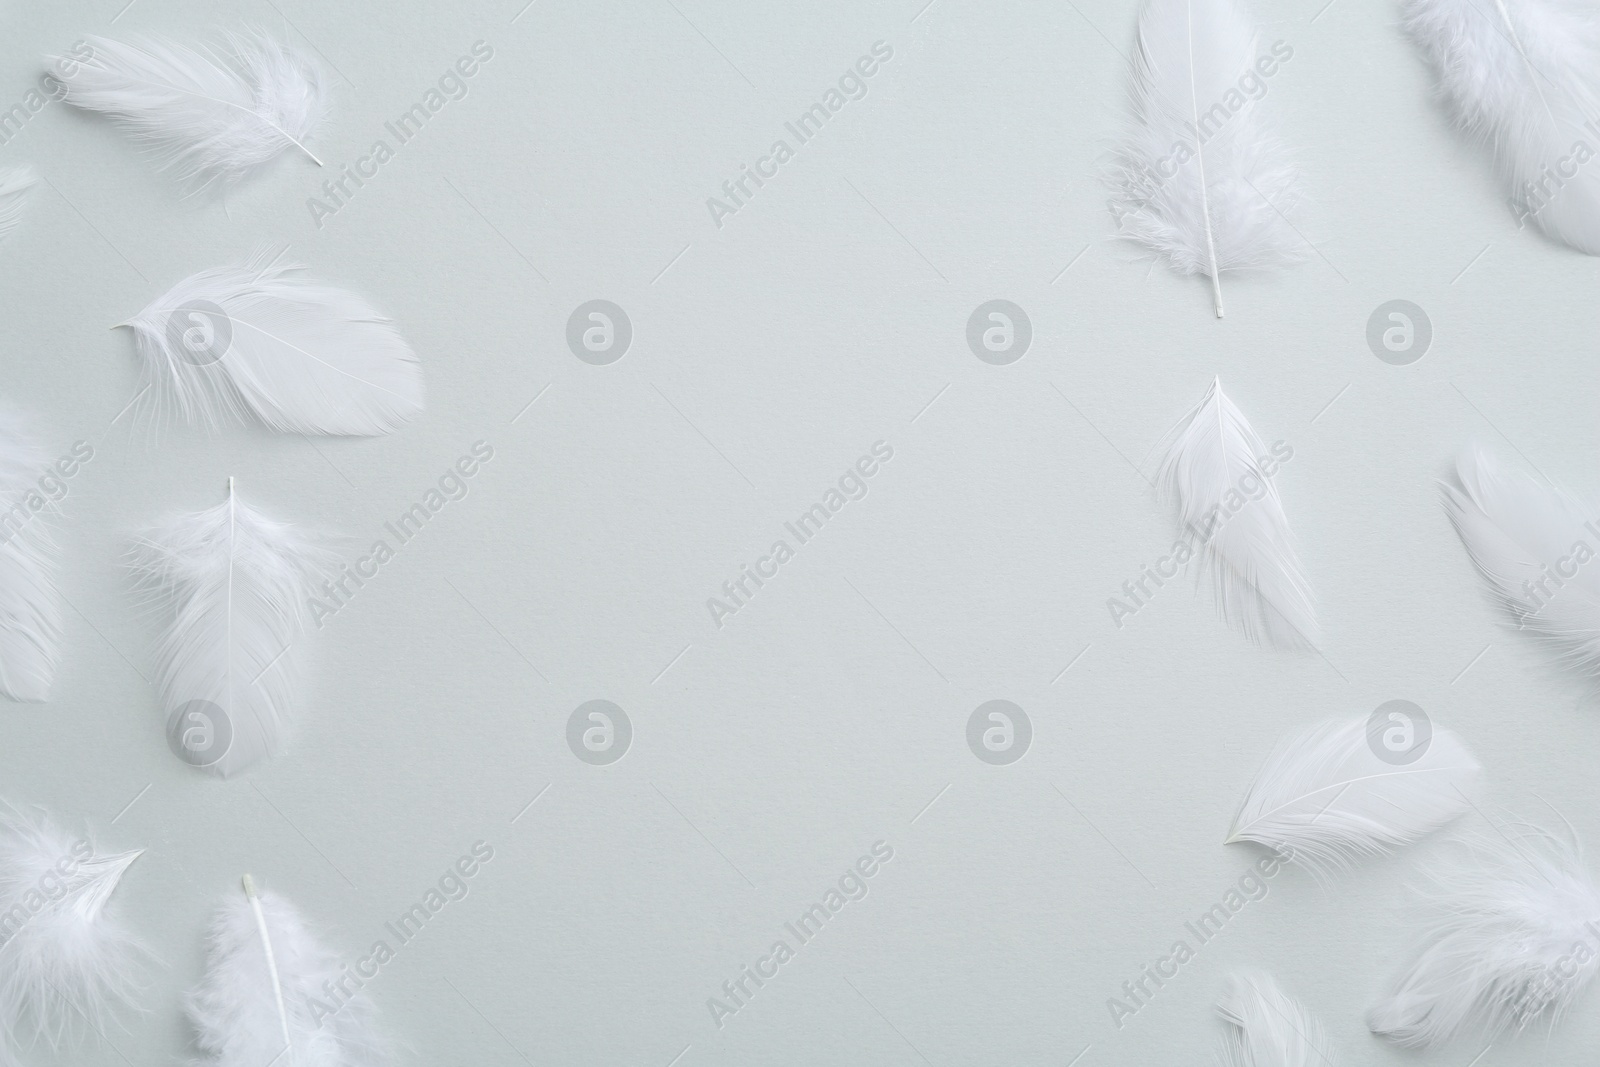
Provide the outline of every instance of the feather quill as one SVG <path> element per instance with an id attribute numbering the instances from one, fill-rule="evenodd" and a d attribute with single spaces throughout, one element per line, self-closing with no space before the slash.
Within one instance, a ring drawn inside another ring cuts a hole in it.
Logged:
<path id="1" fill-rule="evenodd" d="M 1321 723 L 1280 743 L 1251 786 L 1236 815 L 1227 843 L 1251 841 L 1285 852 L 1320 875 L 1346 867 L 1364 857 L 1386 854 L 1441 828 L 1467 811 L 1481 768 L 1463 742 L 1452 732 L 1433 729 L 1424 749 L 1403 764 L 1379 757 L 1368 718 Z"/>
<path id="2" fill-rule="evenodd" d="M 1135 242 L 1183 274 L 1204 274 L 1211 279 L 1216 317 L 1224 316 L 1220 279 L 1222 271 L 1272 269 L 1304 259 L 1298 234 L 1290 222 L 1299 205 L 1297 169 L 1260 112 L 1260 103 L 1241 90 L 1256 81 L 1257 34 L 1246 13 L 1234 0 L 1147 0 L 1139 16 L 1137 50 L 1132 66 L 1132 126 L 1113 158 L 1111 210 L 1120 236 Z"/>
<path id="3" fill-rule="evenodd" d="M 1486 1038 L 1509 1030 L 1518 1031 L 1539 1020 L 1553 1025 L 1600 969 L 1600 892 L 1583 866 L 1578 845 L 1533 826 L 1496 827 L 1496 834 L 1476 833 L 1455 858 L 1447 860 L 1422 889 L 1421 944 L 1415 957 L 1397 977 L 1388 993 L 1368 1010 L 1368 1028 L 1406 1047 L 1428 1048 L 1460 1035 L 1481 1034 Z"/>
<path id="4" fill-rule="evenodd" d="M 4 240 L 16 227 L 19 223 L 36 178 L 30 167 L 0 168 L 0 240 Z"/>
<path id="5" fill-rule="evenodd" d="M 1276 464 L 1247 420 L 1214 380 L 1203 400 L 1172 430 L 1157 481 L 1164 497 L 1176 506 L 1184 536 L 1197 542 L 1193 547 L 1212 583 L 1221 612 L 1252 640 L 1283 648 L 1300 648 L 1316 644 L 1317 628 L 1312 590 L 1300 564 L 1292 535 L 1273 481 L 1263 470 L 1264 463 Z"/>
<path id="6" fill-rule="evenodd" d="M 1285 994 L 1267 974 L 1246 972 L 1230 976 L 1216 1006 L 1217 1013 L 1228 1026 L 1221 1057 L 1224 1067 L 1324 1067 L 1333 1064 L 1332 1050 L 1322 1025 L 1295 1000 Z"/>
<path id="7" fill-rule="evenodd" d="M 277 262 L 280 254 L 263 249 L 243 265 L 206 270 L 184 280 L 123 325 L 133 328 L 142 364 L 144 390 L 158 408 L 173 411 L 187 421 L 211 427 L 230 422 L 255 421 L 277 432 L 337 435 L 380 435 L 391 431 L 423 410 L 423 386 L 419 359 L 392 323 L 360 296 L 301 278 L 297 266 Z"/>
<path id="8" fill-rule="evenodd" d="M 248 874 L 243 880 L 245 894 L 230 897 L 217 913 L 209 933 L 207 971 L 202 984 L 188 996 L 187 1010 L 207 1067 L 263 1067 L 269 1063 L 300 1067 L 379 1067 L 392 1061 L 387 1046 L 376 1026 L 376 1007 L 360 990 L 337 1002 L 330 1002 L 328 989 L 347 989 L 347 967 L 316 938 L 296 908 L 273 892 L 258 893 Z"/>
<path id="9" fill-rule="evenodd" d="M 60 599 L 56 584 L 57 550 L 43 514 L 50 506 L 37 485 L 42 473 L 48 469 L 48 457 L 22 430 L 17 419 L 0 412 L 0 693 L 13 700 L 40 701 L 47 699 L 54 678 L 62 634 Z"/>
<path id="10" fill-rule="evenodd" d="M 314 595 L 316 582 L 333 571 L 333 554 L 324 544 L 262 514 L 237 496 L 230 480 L 228 498 L 219 506 L 179 518 L 139 539 L 129 558 L 142 588 L 168 619 L 156 650 L 159 686 L 168 715 L 182 718 L 198 707 L 208 733 L 193 763 L 227 778 L 281 749 L 293 720 L 298 695 L 300 647 L 304 642 L 302 606 Z"/>
<path id="11" fill-rule="evenodd" d="M 1473 139 L 1490 146 L 1520 227 L 1531 221 L 1549 237 L 1589 254 L 1600 254 L 1600 171 L 1591 162 L 1600 139 L 1600 26 L 1590 5 L 1570 0 L 1405 0 L 1404 26 L 1436 71 L 1443 97 L 1456 123 Z"/>
<path id="12" fill-rule="evenodd" d="M 104 113 L 115 120 L 165 168 L 196 190 L 215 184 L 228 186 L 293 146 L 322 166 L 304 144 L 328 114 L 327 85 L 318 65 L 263 33 L 226 33 L 217 42 L 193 46 L 158 37 L 122 42 L 94 36 L 87 39 L 88 56 L 49 57 L 67 102 L 79 108 Z"/>

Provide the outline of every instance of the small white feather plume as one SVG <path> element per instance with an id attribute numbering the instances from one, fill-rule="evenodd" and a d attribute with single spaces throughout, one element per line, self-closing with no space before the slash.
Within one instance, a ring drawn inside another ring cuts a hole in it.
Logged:
<path id="1" fill-rule="evenodd" d="M 1178 508 L 1181 526 L 1211 580 L 1221 612 L 1253 640 L 1284 649 L 1315 645 L 1317 629 L 1312 590 L 1300 564 L 1293 537 L 1271 474 L 1293 451 L 1284 442 L 1275 442 L 1272 455 L 1215 379 L 1203 400 L 1171 431 L 1158 479 L 1163 496 Z"/>
<path id="2" fill-rule="evenodd" d="M 30 1038 L 43 1038 L 53 1049 L 82 1037 L 86 1028 L 101 1030 L 117 1009 L 130 1003 L 145 974 L 149 958 L 137 939 L 125 928 L 108 902 L 124 873 L 143 850 L 111 855 L 98 854 L 86 837 L 73 838 L 37 809 L 20 810 L 0 801 L 0 1023 L 0 1061 Z"/>
<path id="3" fill-rule="evenodd" d="M 54 678 L 62 634 L 60 597 L 56 585 L 57 553 L 45 514 L 53 509 L 51 501 L 40 492 L 38 481 L 48 468 L 48 457 L 26 434 L 16 417 L 0 412 L 0 693 L 13 700 L 40 701 L 47 699 Z"/>
<path id="4" fill-rule="evenodd" d="M 1211 277 L 1216 316 L 1223 317 L 1220 272 L 1277 268 L 1303 260 L 1302 241 L 1289 221 L 1298 211 L 1297 170 L 1264 119 L 1250 86 L 1262 84 L 1256 66 L 1259 56 L 1256 30 L 1236 0 L 1146 0 L 1139 19 L 1137 51 L 1132 72 L 1133 125 L 1115 156 L 1110 206 L 1120 235 L 1149 250 L 1179 272 Z"/>
<path id="5" fill-rule="evenodd" d="M 1589 254 L 1600 254 L 1600 167 L 1591 161 L 1600 147 L 1600 28 L 1591 5 L 1569 0 L 1405 0 L 1404 25 L 1435 68 L 1444 97 L 1455 121 L 1474 139 L 1491 147 L 1520 227 L 1531 221 L 1550 237 Z"/>
<path id="6" fill-rule="evenodd" d="M 4 240 L 16 227 L 19 223 L 36 178 L 31 168 L 25 166 L 0 169 L 0 240 Z"/>
<path id="7" fill-rule="evenodd" d="M 295 265 L 278 263 L 282 253 L 263 249 L 243 265 L 211 269 L 187 278 L 124 324 L 134 329 L 150 402 L 193 423 L 209 426 L 254 420 L 278 432 L 339 435 L 380 435 L 391 431 L 423 410 L 423 385 L 419 360 L 392 322 L 358 295 L 304 279 Z"/>
<path id="8" fill-rule="evenodd" d="M 1518 470 L 1506 468 L 1479 447 L 1464 451 L 1456 461 L 1453 481 L 1441 485 L 1446 510 L 1492 600 L 1501 606 L 1518 628 L 1530 632 L 1547 645 L 1561 666 L 1600 681 L 1600 530 L 1600 508 L 1585 504 L 1568 492 L 1540 482 Z"/>
<path id="9" fill-rule="evenodd" d="M 271 1063 L 299 1067 L 379 1067 L 392 1061 L 376 1025 L 376 1009 L 365 993 L 358 991 L 343 999 L 330 998 L 329 989 L 349 988 L 342 962 L 313 935 L 302 916 L 291 904 L 272 892 L 257 894 L 247 874 L 244 893 L 228 897 L 215 918 L 209 934 L 207 972 L 201 985 L 189 995 L 187 1007 L 204 1064 L 213 1067 L 265 1067 Z"/>
<path id="10" fill-rule="evenodd" d="M 214 43 L 193 46 L 155 37 L 123 42 L 92 36 L 86 41 L 88 55 L 50 57 L 52 70 L 64 90 L 64 99 L 75 107 L 108 114 L 182 182 L 197 189 L 214 184 L 230 185 L 292 146 L 322 165 L 304 144 L 326 117 L 328 107 L 326 78 L 314 62 L 263 33 L 227 33 Z"/>
<path id="11" fill-rule="evenodd" d="M 129 556 L 142 588 L 167 619 L 157 650 L 158 684 L 169 716 L 193 719 L 200 727 L 190 761 L 226 778 L 281 749 L 292 723 L 298 696 L 304 611 L 319 579 L 332 572 L 333 553 L 324 544 L 289 525 L 269 518 L 237 497 L 230 478 L 228 498 L 216 507 L 181 517 L 139 539 Z"/>
<path id="12" fill-rule="evenodd" d="M 1458 736 L 1399 712 L 1404 720 L 1380 716 L 1322 723 L 1281 742 L 1248 791 L 1234 820 L 1228 842 L 1253 841 L 1290 854 L 1307 867 L 1324 875 L 1364 857 L 1385 854 L 1443 827 L 1467 811 L 1481 767 Z"/>
<path id="13" fill-rule="evenodd" d="M 1271 977 L 1263 973 L 1244 972 L 1230 976 L 1216 1006 L 1217 1012 L 1229 1028 L 1220 1057 L 1225 1067 L 1330 1067 L 1334 1062 L 1331 1045 L 1321 1024 L 1296 1001 L 1283 993 Z"/>
<path id="14" fill-rule="evenodd" d="M 1395 980 L 1388 994 L 1371 1007 L 1366 1018 L 1371 1030 L 1408 1047 L 1427 1048 L 1461 1035 L 1490 1036 L 1536 1023 L 1553 1024 L 1578 996 L 1600 966 L 1600 893 L 1583 865 L 1577 844 L 1531 826 L 1502 826 L 1470 837 L 1460 855 L 1446 861 L 1423 889 L 1422 939 L 1417 955 Z"/>

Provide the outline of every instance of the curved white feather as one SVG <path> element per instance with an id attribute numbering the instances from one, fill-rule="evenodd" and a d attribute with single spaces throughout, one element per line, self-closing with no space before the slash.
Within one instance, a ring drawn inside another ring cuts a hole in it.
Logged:
<path id="1" fill-rule="evenodd" d="M 182 517 L 138 540 L 129 559 L 144 589 L 169 619 L 157 647 L 158 682 L 167 713 L 198 707 L 208 727 L 216 730 L 193 762 L 227 778 L 281 749 L 293 719 L 298 689 L 304 606 L 315 592 L 315 581 L 332 569 L 333 552 L 289 525 L 272 520 L 239 499 L 230 486 L 228 499 L 216 507 Z M 222 754 L 208 748 L 228 739 Z"/>
<path id="2" fill-rule="evenodd" d="M 1532 633 L 1554 651 L 1558 664 L 1593 678 L 1600 678 L 1600 530 L 1600 508 L 1585 505 L 1569 492 L 1542 484 L 1522 471 L 1505 468 L 1480 447 L 1465 450 L 1456 461 L 1454 480 L 1441 485 L 1446 510 L 1489 593 L 1518 628 Z"/>
<path id="3" fill-rule="evenodd" d="M 1320 874 L 1343 867 L 1363 857 L 1385 854 L 1441 828 L 1467 811 L 1481 768 L 1463 742 L 1452 732 L 1434 729 L 1423 750 L 1406 764 L 1378 758 L 1366 718 L 1321 723 L 1282 742 L 1254 781 L 1236 816 L 1227 842 L 1252 841 L 1283 851 Z"/>
<path id="4" fill-rule="evenodd" d="M 295 273 L 302 268 L 276 262 L 277 256 L 264 249 L 244 265 L 206 270 L 187 278 L 127 322 L 135 332 L 149 403 L 170 408 L 187 421 L 209 426 L 253 420 L 279 432 L 339 435 L 375 435 L 388 433 L 423 410 L 421 363 L 393 323 L 358 295 L 304 279 Z"/>
<path id="5" fill-rule="evenodd" d="M 1600 161 L 1594 161 L 1600 142 L 1600 25 L 1591 6 L 1572 0 L 1406 0 L 1404 26 L 1434 66 L 1453 119 L 1473 138 L 1490 146 L 1520 226 L 1531 220 L 1550 237 L 1590 254 L 1600 254 Z"/>
<path id="6" fill-rule="evenodd" d="M 1331 1046 L 1322 1025 L 1296 1001 L 1284 994 L 1271 977 L 1262 973 L 1245 972 L 1230 976 L 1215 1008 L 1228 1027 L 1221 1058 L 1226 1067 L 1330 1067 L 1334 1062 Z"/>
<path id="7" fill-rule="evenodd" d="M 21 220 L 27 200 L 36 181 L 35 175 L 31 168 L 24 166 L 0 169 L 0 240 L 4 240 L 16 227 Z"/>
<path id="8" fill-rule="evenodd" d="M 320 164 L 304 144 L 328 114 L 327 87 L 322 72 L 309 58 L 286 47 L 264 33 L 228 34 L 213 44 L 192 46 L 157 37 L 121 42 L 95 36 L 86 39 L 88 55 L 50 57 L 52 72 L 64 89 L 63 99 L 76 107 L 108 114 L 150 151 L 160 166 L 171 168 L 182 181 L 194 187 L 231 184 L 292 146 Z"/>
<path id="9" fill-rule="evenodd" d="M 1222 391 L 1216 379 L 1203 399 L 1172 431 L 1158 478 L 1163 495 L 1177 506 L 1183 531 L 1198 542 L 1198 555 L 1211 579 L 1221 612 L 1254 641 L 1295 649 L 1316 643 L 1317 629 L 1312 590 L 1301 567 L 1292 535 L 1273 481 L 1262 469 L 1268 451 L 1244 417 Z"/>
<path id="10" fill-rule="evenodd" d="M 40 701 L 47 699 L 53 683 L 62 635 L 60 596 L 56 585 L 57 553 L 45 513 L 54 510 L 51 501 L 40 491 L 39 480 L 48 469 L 48 457 L 22 430 L 16 418 L 0 412 L 0 693 L 13 700 Z"/>
<path id="11" fill-rule="evenodd" d="M 1303 244 L 1290 222 L 1298 210 L 1297 170 L 1260 113 L 1260 103 L 1242 88 L 1259 82 L 1257 32 L 1236 0 L 1147 0 L 1139 17 L 1137 52 L 1132 71 L 1132 126 L 1114 157 L 1110 206 L 1121 236 L 1142 246 L 1181 273 L 1209 275 L 1218 318 L 1223 314 L 1219 277 L 1221 271 L 1278 268 L 1304 259 Z"/>
<path id="12" fill-rule="evenodd" d="M 1369 1008 L 1368 1028 L 1405 1046 L 1426 1048 L 1463 1034 L 1494 1035 L 1506 1030 L 1519 1030 L 1537 1021 L 1553 1024 L 1600 969 L 1600 892 L 1583 866 L 1577 845 L 1531 827 L 1496 827 L 1496 832 L 1474 835 L 1461 857 L 1446 862 L 1423 890 L 1422 943 L 1415 959 L 1399 975 L 1387 995 Z"/>

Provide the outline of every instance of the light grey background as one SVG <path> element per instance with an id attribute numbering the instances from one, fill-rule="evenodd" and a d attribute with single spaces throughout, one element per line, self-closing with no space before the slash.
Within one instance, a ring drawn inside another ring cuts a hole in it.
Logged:
<path id="1" fill-rule="evenodd" d="M 1438 505 L 1435 482 L 1453 451 L 1474 438 L 1582 492 L 1597 489 L 1596 262 L 1517 230 L 1484 159 L 1447 129 L 1390 0 L 1257 2 L 1266 35 L 1295 49 L 1268 96 L 1304 164 L 1314 256 L 1282 276 L 1227 282 L 1229 318 L 1214 321 L 1205 284 L 1149 267 L 1115 244 L 1096 170 L 1120 125 L 1136 8 L 1130 0 L 742 3 L 677 0 L 354 4 L 65 1 L 8 5 L 0 41 L 0 96 L 7 107 L 78 36 L 259 24 L 317 51 L 341 74 L 332 124 L 313 146 L 331 165 L 353 162 L 478 39 L 495 52 L 469 86 L 319 230 L 305 205 L 328 174 L 291 155 L 226 200 L 186 200 L 107 123 L 52 104 L 0 151 L 0 166 L 31 161 L 44 177 L 23 227 L 0 250 L 6 402 L 31 413 L 52 455 L 86 439 L 97 452 L 62 504 L 68 629 L 55 699 L 3 710 L 3 792 L 90 828 L 104 848 L 148 847 L 117 893 L 122 909 L 164 959 L 140 1016 L 60 1064 L 169 1064 L 189 1040 L 177 1001 L 200 977 L 202 927 L 245 870 L 295 901 L 352 960 L 480 838 L 496 857 L 367 988 L 413 1064 L 580 1064 L 1136 1064 L 1209 1059 L 1220 1031 L 1210 1007 L 1230 968 L 1265 967 L 1325 1020 L 1346 1063 L 1413 1063 L 1366 1033 L 1360 1014 L 1410 949 L 1397 909 L 1423 848 L 1324 887 L 1288 872 L 1120 1030 L 1104 1003 L 1234 882 L 1255 854 L 1220 845 L 1241 792 L 1283 732 L 1403 696 L 1467 738 L 1489 767 L 1493 800 L 1541 812 L 1535 792 L 1596 841 L 1596 711 L 1496 622 Z M 262 509 L 369 542 L 479 439 L 496 458 L 318 634 L 302 730 L 287 755 L 226 784 L 188 769 L 168 752 L 150 676 L 151 623 L 136 612 L 117 559 L 133 529 L 220 500 L 227 475 Z M 157 427 L 122 412 L 138 388 L 130 337 L 106 330 L 193 271 L 240 258 L 267 241 L 392 313 L 425 362 L 427 413 L 390 438 L 345 441 Z M 1147 485 L 1152 447 L 1216 374 L 1266 440 L 1295 447 L 1278 483 L 1322 603 L 1324 658 L 1254 649 L 1182 583 L 1116 630 L 1104 601 L 1170 544 L 1171 524 Z M 720 1030 L 706 1003 L 878 839 L 896 854 L 852 904 Z M 706 600 L 881 438 L 895 458 L 724 627 L 711 624 Z M 715 227 L 704 203 L 880 39 L 894 58 L 739 214 Z M 1600 1012 L 1589 996 L 1559 1029 L 1495 1043 L 1478 1064 L 1587 1064 L 1600 1037 Z M 1428 356 L 1409 368 L 1381 364 L 1363 339 L 1371 310 L 1398 297 L 1425 307 L 1436 333 Z M 569 312 L 596 297 L 626 308 L 636 337 L 613 366 L 580 363 L 563 342 Z M 964 743 L 971 710 L 1000 697 L 1027 709 L 1036 737 L 1020 763 L 986 766 Z M 566 748 L 568 714 L 595 697 L 626 708 L 636 735 L 620 763 L 590 767 Z M 1035 340 L 1019 363 L 987 366 L 964 343 L 967 315 L 994 297 L 1026 308 Z M 1427 1060 L 1464 1065 L 1483 1048 L 1463 1043 Z"/>

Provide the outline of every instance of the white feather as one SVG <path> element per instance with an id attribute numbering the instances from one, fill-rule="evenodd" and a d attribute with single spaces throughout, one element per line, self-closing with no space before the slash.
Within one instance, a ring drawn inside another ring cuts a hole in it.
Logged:
<path id="1" fill-rule="evenodd" d="M 169 620 L 157 646 L 158 684 L 169 716 L 195 701 L 207 701 L 206 717 L 223 716 L 226 721 L 216 738 L 232 735 L 222 758 L 207 752 L 205 767 L 227 778 L 281 749 L 293 720 L 298 695 L 304 606 L 315 593 L 316 581 L 332 570 L 333 554 L 324 544 L 257 511 L 237 497 L 230 482 L 228 499 L 214 508 L 181 517 L 139 539 L 129 557 L 142 586 Z"/>
<path id="2" fill-rule="evenodd" d="M 1451 732 L 1433 729 L 1426 748 L 1411 762 L 1397 765 L 1377 757 L 1367 718 L 1321 723 L 1283 741 L 1262 768 L 1236 814 L 1228 842 L 1253 841 L 1293 855 L 1296 860 L 1320 874 L 1344 867 L 1363 857 L 1385 854 L 1441 828 L 1467 811 L 1481 768 L 1463 742 Z"/>
<path id="3" fill-rule="evenodd" d="M 147 968 L 148 956 L 138 940 L 124 927 L 107 901 L 140 850 L 113 855 L 96 854 L 86 838 L 74 839 L 37 809 L 20 810 L 0 801 L 0 1022 L 0 1058 L 29 1038 L 42 1038 L 54 1048 L 82 1037 L 86 1028 L 101 1030 L 136 993 Z"/>
<path id="4" fill-rule="evenodd" d="M 1528 630 L 1547 645 L 1562 666 L 1600 680 L 1600 535 L 1594 521 L 1600 512 L 1563 490 L 1542 484 L 1521 471 L 1505 468 L 1481 448 L 1471 448 L 1457 457 L 1454 481 L 1441 484 L 1445 508 L 1492 600 L 1501 606 L 1519 629 Z"/>
<path id="5" fill-rule="evenodd" d="M 1279 268 L 1303 259 L 1303 243 L 1290 222 L 1299 208 L 1296 168 L 1260 113 L 1260 104 L 1244 92 L 1251 78 L 1259 83 L 1257 34 L 1245 11 L 1233 0 L 1147 0 L 1139 18 L 1137 50 L 1132 73 L 1133 124 L 1114 158 L 1112 209 L 1120 235 L 1149 250 L 1181 273 L 1210 276 L 1217 317 L 1223 314 L 1220 280 L 1221 271 Z"/>
<path id="6" fill-rule="evenodd" d="M 1408 1047 L 1426 1048 L 1467 1033 L 1489 1038 L 1508 1029 L 1519 1030 L 1537 1021 L 1553 1024 L 1578 996 L 1600 966 L 1600 894 L 1584 867 L 1576 844 L 1528 826 L 1510 826 L 1472 836 L 1460 856 L 1443 864 L 1423 890 L 1422 942 L 1416 957 L 1398 976 L 1389 993 L 1370 1008 L 1366 1019 L 1371 1030 Z"/>
<path id="7" fill-rule="evenodd" d="M 1296 1001 L 1285 994 L 1267 974 L 1246 972 L 1229 976 L 1215 1009 L 1229 1027 L 1221 1058 L 1226 1067 L 1323 1067 L 1334 1063 L 1331 1047 L 1321 1024 Z"/>
<path id="8" fill-rule="evenodd" d="M 420 361 L 392 323 L 360 296 L 301 278 L 297 266 L 277 263 L 277 255 L 263 249 L 244 265 L 207 270 L 185 279 L 125 324 L 134 330 L 150 402 L 175 412 L 187 421 L 208 426 L 253 420 L 279 432 L 342 435 L 377 435 L 391 431 L 423 410 L 423 388 Z"/>
<path id="9" fill-rule="evenodd" d="M 45 514 L 52 509 L 50 502 L 40 491 L 38 481 L 48 468 L 48 457 L 21 429 L 17 419 L 0 412 L 0 693 L 14 700 L 41 701 L 48 697 L 54 678 L 62 634 L 61 605 L 56 583 L 57 553 Z"/>
<path id="10" fill-rule="evenodd" d="M 1214 380 L 1204 399 L 1172 430 L 1158 479 L 1164 497 L 1177 506 L 1184 538 L 1193 538 L 1203 569 L 1210 577 L 1221 612 L 1253 640 L 1288 649 L 1314 645 L 1318 635 L 1312 591 L 1300 564 L 1294 540 L 1272 479 L 1261 470 L 1268 451 L 1250 425 Z"/>
<path id="11" fill-rule="evenodd" d="M 4 240 L 16 227 L 19 223 L 36 178 L 31 168 L 24 166 L 0 170 L 0 240 Z"/>
<path id="12" fill-rule="evenodd" d="M 180 180 L 197 189 L 216 183 L 227 186 L 293 146 L 321 165 L 304 145 L 328 113 L 325 77 L 313 61 L 262 33 L 228 33 L 215 43 L 192 46 L 161 38 L 121 42 L 99 37 L 87 38 L 89 56 L 51 57 L 67 103 L 111 116 L 164 167 L 171 168 Z"/>
<path id="13" fill-rule="evenodd" d="M 1600 24 L 1591 5 L 1573 0 L 1405 0 L 1404 25 L 1435 68 L 1445 100 L 1456 122 L 1475 140 L 1490 145 L 1520 227 L 1530 219 L 1549 236 L 1590 254 L 1600 254 L 1600 161 L 1592 161 L 1600 142 L 1600 46 Z M 1573 152 L 1581 144 L 1587 147 L 1587 155 Z"/>
<path id="14" fill-rule="evenodd" d="M 379 1067 L 390 1062 L 388 1050 L 375 1025 L 376 1009 L 364 992 L 356 991 L 345 1000 L 329 991 L 349 987 L 347 967 L 315 937 L 296 908 L 270 891 L 257 896 L 247 875 L 245 893 L 229 897 L 217 913 L 209 933 L 207 970 L 202 984 L 188 996 L 187 1007 L 204 1065 L 211 1067 Z"/>

